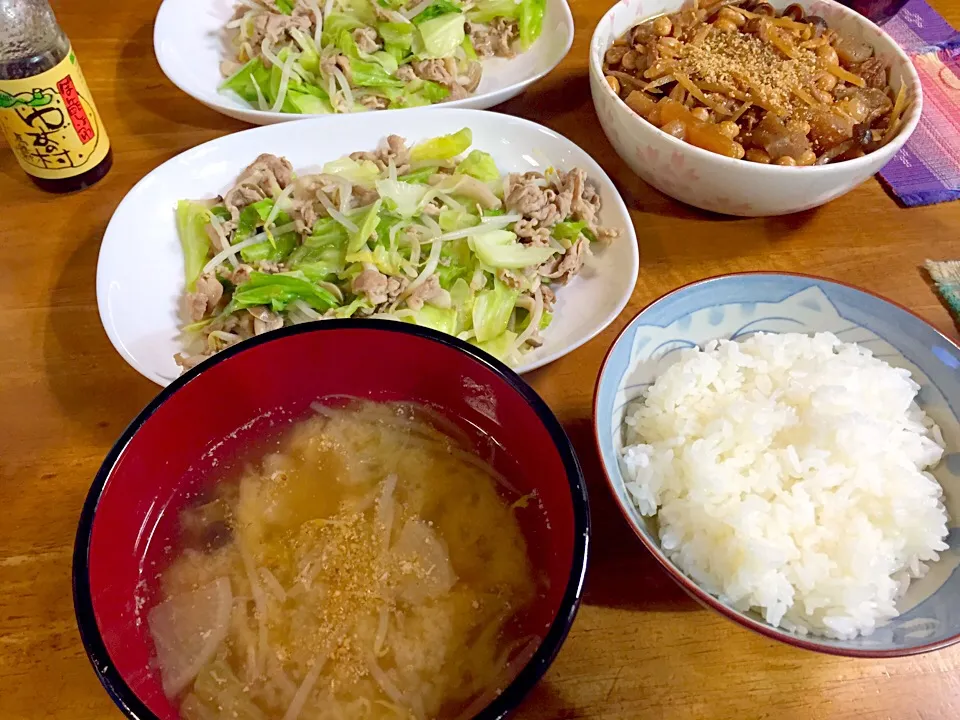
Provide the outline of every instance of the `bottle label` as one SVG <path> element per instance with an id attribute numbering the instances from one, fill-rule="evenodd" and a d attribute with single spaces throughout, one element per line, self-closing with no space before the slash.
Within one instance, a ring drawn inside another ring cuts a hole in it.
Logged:
<path id="1" fill-rule="evenodd" d="M 71 48 L 66 57 L 52 69 L 28 78 L 0 81 L 0 124 L 8 143 L 25 171 L 38 178 L 57 179 L 74 177 L 94 168 L 104 159 L 110 148 L 109 140 L 85 80 Z"/>

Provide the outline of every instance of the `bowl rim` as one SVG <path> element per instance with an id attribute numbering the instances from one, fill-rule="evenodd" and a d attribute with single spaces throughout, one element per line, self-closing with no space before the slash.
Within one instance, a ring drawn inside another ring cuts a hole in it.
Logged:
<path id="1" fill-rule="evenodd" d="M 730 607 L 703 589 L 672 563 L 652 541 L 634 523 L 616 491 L 613 474 L 601 449 L 598 410 L 599 394 L 612 352 L 620 343 L 626 333 L 643 314 L 655 305 L 693 287 L 725 279 L 754 276 L 782 276 L 807 279 L 838 285 L 854 290 L 889 304 L 905 312 L 937 334 L 960 354 L 960 345 L 916 313 L 897 302 L 844 281 L 806 273 L 771 271 L 744 271 L 729 273 L 722 273 L 686 283 L 658 296 L 635 313 L 619 332 L 603 358 L 595 384 L 592 406 L 594 444 L 600 459 L 607 486 L 622 516 L 636 536 L 672 579 L 692 598 L 703 606 L 712 609 L 741 626 L 763 636 L 799 648 L 836 656 L 879 659 L 912 656 L 939 650 L 960 642 L 960 632 L 936 642 L 910 648 L 869 650 L 825 645 L 755 619 Z"/>
<path id="2" fill-rule="evenodd" d="M 873 30 L 890 44 L 903 72 L 902 82 L 914 91 L 915 97 L 908 120 L 891 140 L 876 150 L 861 157 L 830 164 L 820 165 L 787 167 L 773 164 L 752 163 L 743 159 L 730 158 L 692 145 L 665 132 L 637 114 L 606 83 L 599 61 L 593 51 L 595 46 L 599 47 L 599 36 L 600 30 L 619 6 L 628 0 L 618 0 L 602 17 L 594 29 L 588 49 L 589 55 L 589 73 L 598 80 L 605 97 L 613 101 L 618 113 L 625 112 L 677 151 L 691 152 L 693 156 L 706 161 L 716 161 L 724 169 L 751 168 L 758 173 L 768 173 L 774 175 L 792 174 L 798 177 L 811 177 L 815 174 L 826 175 L 844 168 L 854 171 L 866 168 L 878 158 L 886 158 L 882 164 L 886 163 L 900 150 L 916 129 L 921 117 L 924 98 L 920 78 L 908 55 L 884 29 L 864 16 L 834 0 L 797 0 L 803 7 L 815 1 L 831 6 L 837 13 L 849 16 L 853 21 Z M 688 5 L 688 0 L 681 0 L 681 7 Z M 876 44 L 870 43 L 875 52 Z"/>
<path id="3" fill-rule="evenodd" d="M 300 334 L 360 329 L 375 332 L 393 332 L 410 335 L 457 350 L 492 372 L 531 407 L 549 434 L 563 464 L 571 496 L 573 523 L 573 553 L 569 577 L 557 612 L 535 653 L 506 688 L 475 716 L 473 720 L 500 720 L 510 714 L 542 677 L 557 655 L 570 630 L 580 606 L 587 567 L 591 532 L 589 501 L 584 475 L 572 444 L 559 421 L 541 397 L 512 370 L 491 356 L 464 341 L 432 329 L 395 321 L 374 319 L 334 319 L 319 323 L 308 323 L 284 328 L 246 340 L 222 351 L 185 373 L 157 394 L 127 427 L 105 457 L 86 496 L 79 519 L 72 559 L 72 590 L 75 615 L 84 649 L 102 685 L 119 709 L 131 720 L 159 720 L 130 687 L 115 665 L 107 649 L 94 612 L 89 572 L 89 556 L 93 525 L 101 496 L 120 458 L 133 438 L 163 404 L 181 389 L 218 364 L 255 347 Z"/>
<path id="4" fill-rule="evenodd" d="M 167 0 L 162 0 L 154 18 L 152 37 L 153 54 L 165 77 L 181 91 L 210 109 L 232 118 L 257 125 L 296 121 L 300 119 L 349 117 L 352 113 L 335 113 L 328 115 L 276 112 L 252 107 L 242 107 L 233 95 L 222 95 L 219 90 L 210 97 L 204 96 L 201 91 L 187 87 L 169 71 L 169 57 L 159 49 L 164 38 L 160 36 L 158 29 L 161 13 L 170 12 Z M 488 106 L 480 106 L 488 97 L 497 98 L 504 95 L 511 99 L 555 70 L 570 53 L 576 32 L 575 22 L 569 0 L 560 0 L 560 20 L 570 29 L 562 54 L 552 66 L 501 88 L 483 93 L 475 93 L 463 99 L 429 105 L 424 107 L 442 106 L 469 109 L 485 109 L 508 100 L 499 98 Z M 417 108 L 394 108 L 376 111 L 390 113 Z M 231 104 L 216 101 L 217 97 L 228 98 Z"/>

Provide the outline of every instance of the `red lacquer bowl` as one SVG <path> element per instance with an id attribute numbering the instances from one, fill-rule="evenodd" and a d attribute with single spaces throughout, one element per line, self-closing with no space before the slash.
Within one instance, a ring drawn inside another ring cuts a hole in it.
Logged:
<path id="1" fill-rule="evenodd" d="M 525 622 L 525 631 L 545 639 L 515 680 L 476 717 L 484 720 L 505 717 L 543 675 L 565 639 L 580 602 L 590 532 L 588 500 L 582 473 L 568 438 L 549 408 L 516 374 L 481 351 L 450 336 L 404 323 L 372 320 L 330 320 L 269 333 L 229 349 L 179 378 L 157 396 L 126 430 L 106 458 L 90 490 L 80 518 L 73 563 L 74 604 L 83 643 L 102 684 L 126 716 L 138 720 L 175 720 L 178 711 L 164 696 L 146 620 L 158 572 L 168 560 L 177 512 L 222 458 L 236 457 L 245 446 L 279 431 L 289 421 L 309 414 L 311 401 L 338 394 L 390 401 L 409 401 L 430 405 L 475 437 L 485 436 L 498 446 L 494 462 L 524 494 L 536 490 L 543 512 L 518 513 L 536 573 L 549 580 Z"/>

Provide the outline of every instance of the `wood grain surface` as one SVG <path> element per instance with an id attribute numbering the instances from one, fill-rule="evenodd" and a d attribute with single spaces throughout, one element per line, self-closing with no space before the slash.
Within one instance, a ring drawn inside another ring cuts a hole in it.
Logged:
<path id="1" fill-rule="evenodd" d="M 577 35 L 569 56 L 551 75 L 499 110 L 536 120 L 569 137 L 594 156 L 614 179 L 631 210 L 641 247 L 641 275 L 629 306 L 610 328 L 579 350 L 527 377 L 565 424 L 583 463 L 591 492 L 595 535 L 584 601 L 573 629 L 553 667 L 517 713 L 521 720 L 679 718 L 945 718 L 960 718 L 960 647 L 908 659 L 867 661 L 827 657 L 791 648 L 748 632 L 695 604 L 662 572 L 625 525 L 607 493 L 591 434 L 591 404 L 594 381 L 607 346 L 638 309 L 676 286 L 718 273 L 751 270 L 803 271 L 851 282 L 903 304 L 955 339 L 958 331 L 919 268 L 926 258 L 960 258 L 960 202 L 901 210 L 874 179 L 823 208 L 783 218 L 731 219 L 699 212 L 661 195 L 634 176 L 609 145 L 595 119 L 586 76 L 591 31 L 612 0 L 572 0 Z M 25 178 L 7 149 L 0 151 L 0 343 L 0 720 L 121 718 L 89 666 L 75 626 L 71 595 L 71 551 L 80 507 L 100 461 L 123 428 L 159 390 L 120 360 L 100 326 L 95 294 L 95 271 L 100 238 L 117 203 L 143 174 L 189 147 L 246 127 L 205 108 L 175 88 L 161 73 L 152 52 L 152 26 L 157 0 L 53 0 L 57 16 L 73 42 L 113 142 L 115 161 L 109 176 L 94 188 L 63 198 L 42 193 Z M 932 0 L 951 23 L 960 24 L 959 0 Z"/>

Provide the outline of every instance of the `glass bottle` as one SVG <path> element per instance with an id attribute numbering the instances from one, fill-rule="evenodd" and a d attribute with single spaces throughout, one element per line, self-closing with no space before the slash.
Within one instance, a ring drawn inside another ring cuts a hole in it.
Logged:
<path id="1" fill-rule="evenodd" d="M 70 44 L 57 22 L 47 0 L 0 0 L 0 125 L 9 145 L 25 172 L 40 188 L 53 192 L 69 192 L 91 186 L 107 174 L 112 164 L 112 152 L 107 134 Z"/>
<path id="2" fill-rule="evenodd" d="M 909 0 L 837 0 L 842 4 L 850 7 L 874 22 L 878 24 L 882 24 L 896 15 Z"/>

